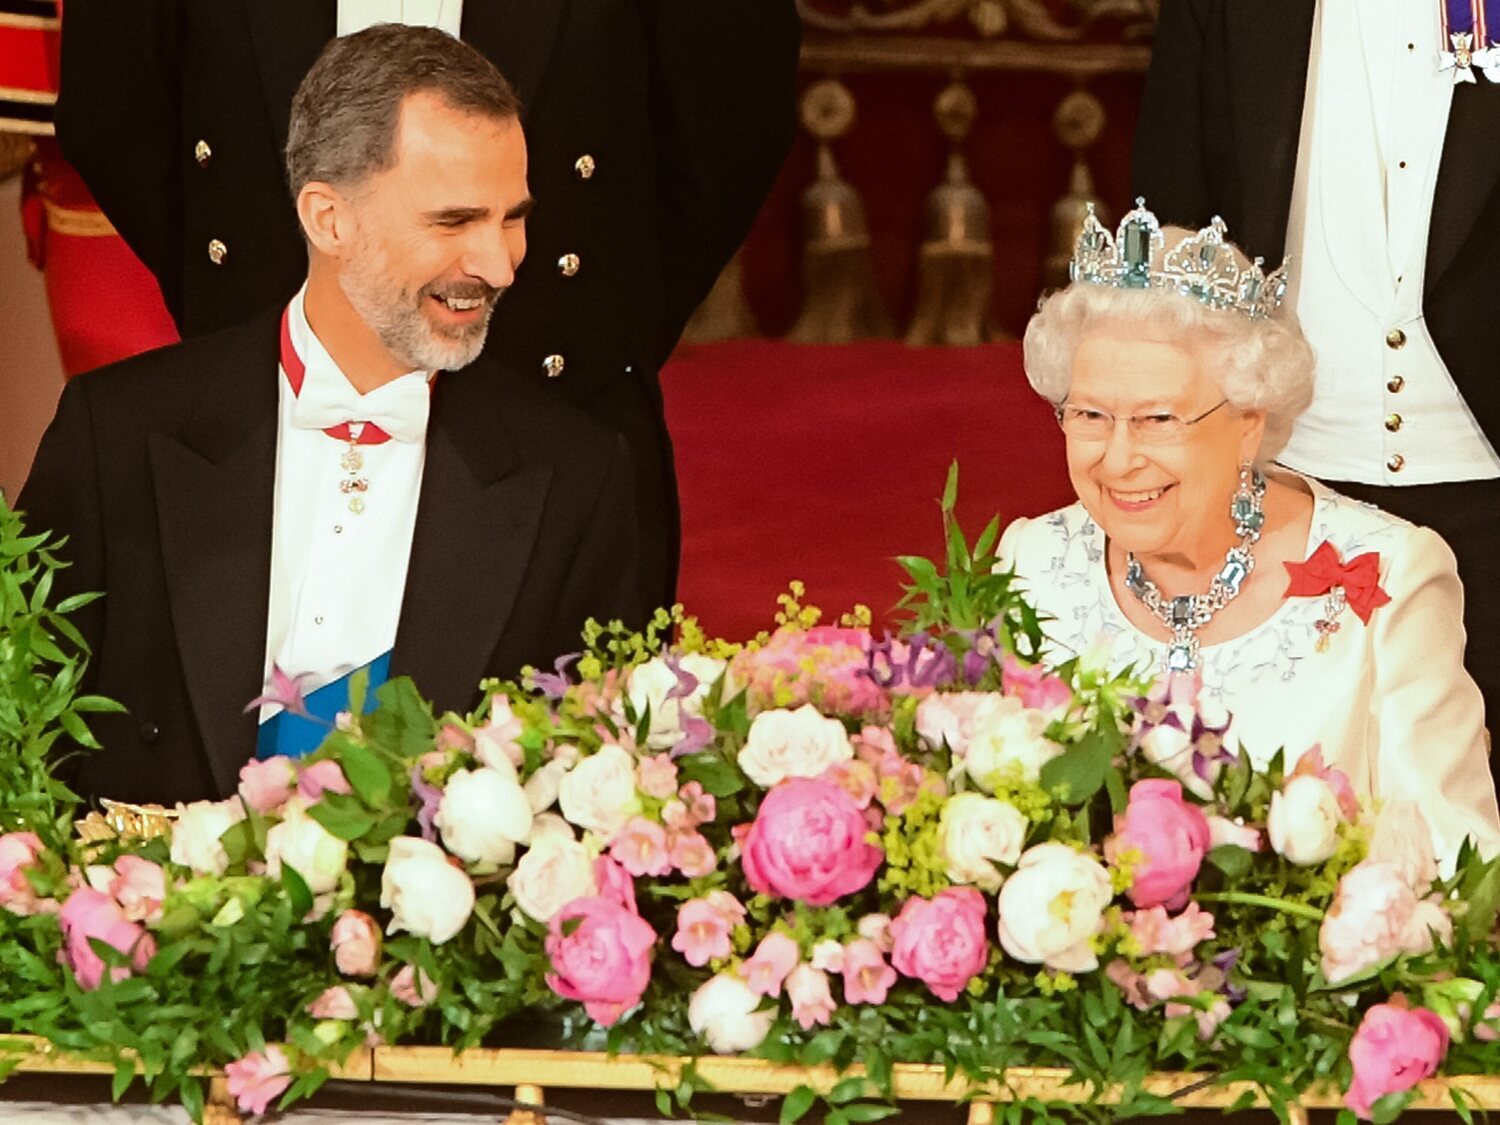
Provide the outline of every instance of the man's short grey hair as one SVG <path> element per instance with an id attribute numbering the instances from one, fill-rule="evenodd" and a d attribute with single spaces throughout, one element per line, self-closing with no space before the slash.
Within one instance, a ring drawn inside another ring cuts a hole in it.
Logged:
<path id="1" fill-rule="evenodd" d="M 301 83 L 293 99 L 285 158 L 288 181 L 294 200 L 308 182 L 324 182 L 343 188 L 354 188 L 369 177 L 394 165 L 401 106 L 410 95 L 433 92 L 458 111 L 503 120 L 519 117 L 520 103 L 510 84 L 480 52 L 438 29 L 383 23 L 329 42 Z"/>
<path id="2" fill-rule="evenodd" d="M 1069 393 L 1074 356 L 1082 340 L 1093 331 L 1110 330 L 1131 337 L 1161 341 L 1183 347 L 1197 357 L 1205 374 L 1218 384 L 1224 397 L 1237 409 L 1263 411 L 1267 422 L 1257 460 L 1271 461 L 1285 446 L 1295 421 L 1313 399 L 1314 355 L 1289 308 L 1272 317 L 1253 320 L 1238 312 L 1212 309 L 1189 297 L 1161 289 L 1128 290 L 1077 281 L 1065 289 L 1043 298 L 1023 337 L 1026 374 L 1034 390 L 1053 403 L 1061 403 Z"/>

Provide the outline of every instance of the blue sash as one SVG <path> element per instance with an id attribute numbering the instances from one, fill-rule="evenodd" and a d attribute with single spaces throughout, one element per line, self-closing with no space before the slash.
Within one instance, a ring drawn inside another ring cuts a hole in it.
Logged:
<path id="1" fill-rule="evenodd" d="M 334 729 L 337 715 L 349 710 L 349 682 L 357 670 L 306 695 L 304 701 L 307 717 L 292 714 L 283 710 L 259 725 L 256 757 L 261 760 L 280 755 L 296 759 L 314 752 Z M 387 652 L 366 665 L 364 670 L 368 672 L 368 688 L 365 701 L 365 711 L 373 710 L 375 690 L 389 678 L 391 653 Z"/>

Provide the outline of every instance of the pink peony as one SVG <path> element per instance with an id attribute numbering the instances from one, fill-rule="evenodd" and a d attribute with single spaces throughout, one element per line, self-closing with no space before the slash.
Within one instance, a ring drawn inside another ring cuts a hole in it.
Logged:
<path id="1" fill-rule="evenodd" d="M 778 629 L 764 646 L 742 650 L 732 661 L 730 674 L 735 682 L 744 683 L 753 711 L 775 708 L 792 708 L 811 702 L 823 710 L 848 714 L 883 713 L 890 707 L 887 695 L 868 674 L 868 653 L 873 641 L 866 630 L 835 627 L 822 627 L 806 630 L 789 624 Z"/>
<path id="2" fill-rule="evenodd" d="M 26 872 L 36 866 L 38 856 L 44 849 L 40 838 L 32 832 L 16 832 L 0 836 L 0 908 L 19 915 L 30 915 L 40 912 L 40 902 Z"/>
<path id="3" fill-rule="evenodd" d="M 885 1002 L 889 990 L 898 978 L 895 970 L 886 962 L 879 946 L 869 939 L 861 938 L 848 943 L 844 948 L 842 971 L 845 1001 L 851 1004 L 881 1004 Z"/>
<path id="4" fill-rule="evenodd" d="M 793 1017 L 804 1030 L 810 1030 L 813 1026 L 830 1023 L 836 1005 L 832 997 L 828 973 L 804 963 L 796 967 L 787 978 L 785 984 L 788 997 L 791 1002 Z"/>
<path id="5" fill-rule="evenodd" d="M 1432 949 L 1434 931 L 1446 941 L 1452 925 L 1440 904 L 1419 900 L 1398 867 L 1366 860 L 1349 871 L 1341 878 L 1334 900 L 1322 922 L 1319 934 L 1322 970 L 1326 981 L 1335 984 L 1358 975 L 1401 952 L 1422 953 Z"/>
<path id="6" fill-rule="evenodd" d="M 296 790 L 298 782 L 297 771 L 292 759 L 283 755 L 276 755 L 264 760 L 252 760 L 242 767 L 239 774 L 239 793 L 247 807 L 259 813 L 270 813 L 280 808 Z"/>
<path id="7" fill-rule="evenodd" d="M 63 905 L 59 917 L 65 945 L 58 953 L 58 961 L 72 969 L 82 989 L 92 991 L 100 986 L 106 965 L 90 945 L 90 939 L 96 939 L 131 957 L 130 965 L 111 968 L 111 978 L 117 981 L 144 970 L 156 950 L 155 940 L 144 928 L 128 918 L 119 905 L 109 896 L 86 886 L 74 891 Z"/>
<path id="8" fill-rule="evenodd" d="M 696 830 L 672 834 L 669 840 L 670 864 L 688 878 L 701 878 L 713 873 L 717 864 L 717 856 L 712 844 Z"/>
<path id="9" fill-rule="evenodd" d="M 1048 674 L 1043 664 L 1024 665 L 1012 653 L 1006 653 L 1002 665 L 1002 689 L 1004 694 L 1018 697 L 1026 708 L 1049 712 L 1067 706 L 1073 700 L 1073 691 L 1069 684 L 1059 676 Z"/>
<path id="10" fill-rule="evenodd" d="M 659 824 L 638 815 L 627 820 L 611 843 L 610 855 L 633 876 L 660 876 L 669 873 L 672 867 L 666 830 Z"/>
<path id="11" fill-rule="evenodd" d="M 340 914 L 331 931 L 330 940 L 338 971 L 347 976 L 368 977 L 375 974 L 379 961 L 381 949 L 381 932 L 375 920 L 365 912 L 349 909 Z"/>
<path id="12" fill-rule="evenodd" d="M 426 1007 L 438 998 L 438 986 L 425 972 L 409 964 L 403 966 L 391 979 L 389 989 L 392 996 L 409 1007 L 416 1008 Z"/>
<path id="13" fill-rule="evenodd" d="M 552 969 L 545 979 L 554 992 L 566 998 L 582 1001 L 590 1017 L 605 1027 L 613 1024 L 623 1013 L 639 1002 L 651 976 L 650 954 L 657 936 L 649 924 L 614 900 L 595 895 L 573 901 L 552 918 L 545 946 Z"/>
<path id="14" fill-rule="evenodd" d="M 879 783 L 875 767 L 869 762 L 857 759 L 836 763 L 828 768 L 821 777 L 832 782 L 846 792 L 861 810 L 867 809 L 877 792 Z"/>
<path id="15" fill-rule="evenodd" d="M 1163 905 L 1173 911 L 1184 904 L 1209 845 L 1209 829 L 1202 810 L 1183 801 L 1181 785 L 1175 781 L 1153 779 L 1137 782 L 1131 789 L 1125 814 L 1117 819 L 1116 834 L 1105 842 L 1105 856 L 1112 864 L 1127 850 L 1141 853 L 1132 869 L 1133 879 L 1127 895 L 1137 907 Z"/>
<path id="16" fill-rule="evenodd" d="M 1128 915 L 1131 934 L 1140 949 L 1139 955 L 1167 954 L 1181 958 L 1191 953 L 1199 944 L 1212 939 L 1215 935 L 1213 915 L 1202 910 L 1197 903 L 1191 903 L 1176 917 L 1170 917 L 1163 906 L 1154 906 Z"/>
<path id="17" fill-rule="evenodd" d="M 1401 997 L 1393 997 L 1389 1003 L 1375 1005 L 1367 1011 L 1350 1044 L 1349 1055 L 1353 1068 L 1353 1077 L 1344 1103 L 1359 1116 L 1368 1119 L 1374 1103 L 1385 1095 L 1409 1090 L 1419 1082 L 1435 1073 L 1447 1050 L 1449 1039 L 1447 1027 L 1435 1013 L 1422 1008 L 1408 1008 Z"/>
<path id="18" fill-rule="evenodd" d="M 354 1020 L 358 1015 L 358 1006 L 345 986 L 333 986 L 324 990 L 320 995 L 307 1005 L 307 1013 L 316 1019 Z"/>
<path id="19" fill-rule="evenodd" d="M 733 929 L 744 920 L 744 908 L 728 892 L 716 891 L 707 897 L 688 900 L 678 911 L 676 933 L 670 943 L 690 965 L 701 967 L 711 960 L 723 960 L 732 954 L 731 936 Z"/>
<path id="20" fill-rule="evenodd" d="M 116 859 L 113 870 L 115 874 L 108 887 L 108 893 L 119 903 L 126 918 L 134 922 L 156 922 L 162 917 L 162 907 L 167 891 L 165 870 L 157 863 L 132 855 L 122 855 Z"/>
<path id="21" fill-rule="evenodd" d="M 742 863 L 748 882 L 756 891 L 799 900 L 813 906 L 825 906 L 867 886 L 884 858 L 882 850 L 866 840 L 867 826 L 863 815 L 849 795 L 833 783 L 821 779 L 791 778 L 775 786 L 767 795 L 742 842 Z"/>
<path id="22" fill-rule="evenodd" d="M 772 931 L 763 938 L 750 958 L 746 959 L 740 967 L 740 973 L 745 979 L 751 991 L 758 995 L 773 996 L 779 995 L 784 981 L 799 961 L 799 950 L 797 942 L 783 931 Z"/>
<path id="23" fill-rule="evenodd" d="M 325 759 L 303 767 L 298 775 L 297 792 L 310 803 L 316 803 L 327 792 L 343 795 L 352 794 L 352 789 L 338 762 Z"/>
<path id="24" fill-rule="evenodd" d="M 940 999 L 952 1002 L 972 978 L 982 971 L 986 963 L 988 948 L 985 930 L 985 902 L 979 892 L 970 887 L 949 887 L 930 900 L 915 897 L 908 899 L 891 925 L 893 944 L 891 959 L 896 970 L 908 977 L 920 980 Z"/>
<path id="25" fill-rule="evenodd" d="M 637 786 L 641 792 L 653 797 L 664 800 L 675 796 L 677 789 L 678 768 L 669 754 L 664 753 L 653 756 L 643 757 L 637 765 Z"/>
<path id="26" fill-rule="evenodd" d="M 629 873 L 617 862 L 608 856 L 600 856 L 595 859 L 594 870 L 595 882 L 600 896 L 616 902 L 625 910 L 631 913 L 637 913 L 634 883 Z"/>
<path id="27" fill-rule="evenodd" d="M 986 693 L 967 692 L 930 695 L 921 701 L 916 711 L 916 728 L 919 735 L 935 750 L 946 744 L 955 758 L 964 758 L 974 733 L 975 719 L 982 704 L 991 697 Z"/>
<path id="28" fill-rule="evenodd" d="M 225 1067 L 226 1085 L 241 1111 L 254 1115 L 263 1114 L 272 1100 L 284 1092 L 291 1084 L 290 1062 L 285 1054 L 277 1045 L 267 1045 L 264 1051 L 251 1053 Z"/>

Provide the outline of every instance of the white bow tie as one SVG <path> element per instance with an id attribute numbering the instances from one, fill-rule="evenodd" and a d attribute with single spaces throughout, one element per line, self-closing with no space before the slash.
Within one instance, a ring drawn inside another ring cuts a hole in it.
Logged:
<path id="1" fill-rule="evenodd" d="M 299 428 L 324 430 L 344 423 L 359 422 L 375 424 L 397 441 L 416 443 L 424 438 L 429 415 L 431 394 L 427 376 L 419 371 L 398 378 L 362 396 L 344 379 L 307 379 L 297 396 L 292 414 L 292 424 Z"/>

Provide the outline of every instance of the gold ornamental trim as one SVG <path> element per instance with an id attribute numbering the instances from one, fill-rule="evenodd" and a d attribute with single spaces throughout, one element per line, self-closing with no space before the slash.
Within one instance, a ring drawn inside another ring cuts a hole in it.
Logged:
<path id="1" fill-rule="evenodd" d="M 55 135 L 55 126 L 50 122 L 42 122 L 18 118 L 7 117 L 0 113 L 0 133 L 50 137 Z"/>
<path id="2" fill-rule="evenodd" d="M 25 88 L 0 86 L 0 101 L 7 101 L 24 104 L 51 105 L 55 104 L 57 96 L 54 92 L 33 90 Z"/>
<path id="3" fill-rule="evenodd" d="M 56 234 L 78 237 L 112 237 L 118 232 L 99 210 L 64 207 L 44 198 L 48 229 Z"/>
<path id="4" fill-rule="evenodd" d="M 27 30 L 60 31 L 62 21 L 57 17 L 37 16 L 5 11 L 0 11 L 0 28 L 10 28 Z"/>

